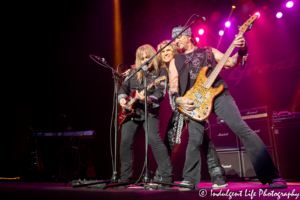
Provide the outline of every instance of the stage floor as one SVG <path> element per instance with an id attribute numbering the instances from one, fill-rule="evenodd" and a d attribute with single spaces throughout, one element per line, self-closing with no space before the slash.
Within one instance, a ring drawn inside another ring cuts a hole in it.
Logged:
<path id="1" fill-rule="evenodd" d="M 157 200 L 161 199 L 165 200 L 170 199 L 199 199 L 197 200 L 206 199 L 233 199 L 231 200 L 245 199 L 249 200 L 256 199 L 267 199 L 278 200 L 287 199 L 291 200 L 296 199 L 300 199 L 300 182 L 288 182 L 288 189 L 270 189 L 268 185 L 263 185 L 259 182 L 229 182 L 228 187 L 220 189 L 212 189 L 212 186 L 210 182 L 201 182 L 195 190 L 185 191 L 181 191 L 176 187 L 154 190 L 146 190 L 142 187 L 136 186 L 123 189 L 115 188 L 100 189 L 99 187 L 83 187 L 73 188 L 71 183 L 35 182 L 0 182 L 0 196 L 2 200 L 19 199 L 33 199 L 46 200 L 50 199 L 52 200 L 63 199 L 68 200 L 79 199 L 83 200 L 92 199 L 116 199 L 120 200 L 139 199 L 157 199 Z"/>

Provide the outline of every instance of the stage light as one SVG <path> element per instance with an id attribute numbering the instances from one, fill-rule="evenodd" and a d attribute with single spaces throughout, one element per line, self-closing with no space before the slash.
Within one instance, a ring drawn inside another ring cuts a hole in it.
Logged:
<path id="1" fill-rule="evenodd" d="M 196 37 L 196 41 L 199 42 L 200 38 L 199 40 L 199 37 Z"/>
<path id="2" fill-rule="evenodd" d="M 258 12 L 257 12 L 254 14 L 259 16 L 257 17 L 260 18 L 260 13 Z"/>
<path id="3" fill-rule="evenodd" d="M 221 37 L 224 33 L 224 31 L 222 30 L 221 31 L 220 29 L 219 34 Z"/>
<path id="4" fill-rule="evenodd" d="M 293 7 L 294 4 L 293 1 L 290 1 L 286 3 L 286 7 L 289 8 Z"/>
<path id="5" fill-rule="evenodd" d="M 198 33 L 200 34 L 198 35 L 203 35 L 204 33 L 204 29 L 199 29 Z"/>
<path id="6" fill-rule="evenodd" d="M 228 21 L 225 23 L 225 25 L 227 28 L 230 27 L 231 23 L 232 22 Z"/>
<path id="7" fill-rule="evenodd" d="M 233 9 L 235 9 L 237 7 L 233 5 L 232 8 Z"/>
<path id="8" fill-rule="evenodd" d="M 280 12 L 278 12 L 276 15 L 277 18 L 280 18 L 284 15 Z"/>

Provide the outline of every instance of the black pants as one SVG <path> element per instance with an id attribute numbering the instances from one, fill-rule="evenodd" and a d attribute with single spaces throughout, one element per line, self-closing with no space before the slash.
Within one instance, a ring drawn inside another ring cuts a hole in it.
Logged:
<path id="1" fill-rule="evenodd" d="M 213 182 L 214 177 L 221 176 L 225 176 L 225 171 L 223 167 L 221 166 L 215 147 L 213 143 L 210 139 L 205 131 L 204 132 L 202 145 L 201 147 L 205 157 L 206 158 L 211 179 Z M 166 147 L 167 147 L 169 155 L 171 158 L 173 147 L 174 149 L 175 143 L 172 139 L 173 133 L 174 132 L 173 127 L 178 114 L 180 113 L 176 112 L 173 112 L 171 118 L 169 119 L 167 128 L 164 141 Z M 199 174 L 200 176 L 200 172 L 199 170 Z"/>
<path id="2" fill-rule="evenodd" d="M 214 102 L 214 108 L 213 112 L 224 120 L 226 123 L 241 140 L 245 147 L 246 151 L 250 158 L 255 171 L 258 178 L 264 184 L 269 183 L 275 178 L 282 178 L 278 171 L 273 162 L 264 144 L 255 132 L 251 130 L 247 124 L 242 120 L 239 110 L 236 105 L 234 99 L 229 95 L 223 95 L 216 98 Z M 199 147 L 203 146 L 204 139 L 205 137 L 204 133 L 204 129 L 205 123 L 192 120 L 188 123 L 189 131 L 189 137 L 188 146 L 186 152 L 186 160 L 184 168 L 183 175 L 184 179 L 192 182 L 197 185 L 200 181 L 201 160 L 200 156 Z"/>
<path id="3" fill-rule="evenodd" d="M 167 182 L 173 182 L 172 168 L 171 161 L 166 148 L 161 138 L 159 131 L 159 118 L 148 118 L 148 140 L 153 152 L 156 161 L 158 165 L 158 168 L 161 173 L 162 181 Z M 125 122 L 122 128 L 122 134 L 120 151 L 121 163 L 121 181 L 126 182 L 130 180 L 132 175 L 133 169 L 133 156 L 132 147 L 135 136 L 144 123 L 144 121 L 134 121 L 130 120 Z"/>

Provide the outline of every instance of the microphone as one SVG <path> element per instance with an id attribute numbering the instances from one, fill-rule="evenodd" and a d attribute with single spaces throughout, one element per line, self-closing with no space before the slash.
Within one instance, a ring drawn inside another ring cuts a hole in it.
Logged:
<path id="1" fill-rule="evenodd" d="M 102 63 L 106 63 L 105 58 L 102 58 L 98 56 L 94 55 L 89 55 L 99 61 L 104 62 Z"/>
<path id="2" fill-rule="evenodd" d="M 196 15 L 197 20 L 202 22 L 206 21 L 206 18 L 202 16 L 201 18 L 199 15 Z"/>
<path id="3" fill-rule="evenodd" d="M 244 69 L 245 65 L 245 60 L 243 56 L 241 64 L 241 69 Z"/>

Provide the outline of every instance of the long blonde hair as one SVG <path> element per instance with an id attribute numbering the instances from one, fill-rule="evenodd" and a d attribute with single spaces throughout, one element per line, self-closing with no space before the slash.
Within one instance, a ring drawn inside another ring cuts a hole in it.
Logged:
<path id="1" fill-rule="evenodd" d="M 171 43 L 169 46 L 171 47 L 173 56 L 175 57 L 175 55 L 179 54 L 179 50 L 176 47 L 174 43 Z M 163 61 L 161 53 L 159 53 L 159 59 L 162 67 L 168 70 L 168 67 L 164 61 Z M 167 43 L 171 41 L 169 40 L 166 40 L 162 41 L 159 45 L 158 43 L 157 50 L 157 51 L 167 44 Z"/>
<path id="2" fill-rule="evenodd" d="M 157 52 L 155 50 L 151 45 L 147 44 L 146 44 L 139 47 L 136 52 L 136 57 L 134 69 L 136 70 L 138 68 L 142 65 L 141 60 L 141 56 L 142 58 L 144 51 L 146 54 L 146 56 L 150 58 L 151 57 Z M 157 57 L 155 57 L 151 62 L 151 63 L 153 66 L 156 73 L 159 73 L 159 61 Z M 143 70 L 139 70 L 141 71 L 137 72 L 137 79 L 140 81 L 142 81 L 143 77 Z"/>

